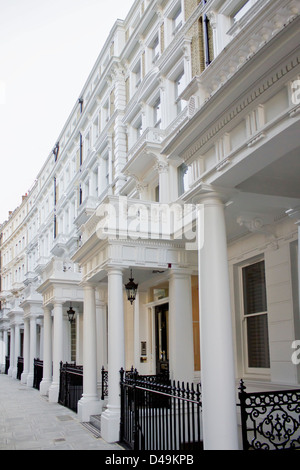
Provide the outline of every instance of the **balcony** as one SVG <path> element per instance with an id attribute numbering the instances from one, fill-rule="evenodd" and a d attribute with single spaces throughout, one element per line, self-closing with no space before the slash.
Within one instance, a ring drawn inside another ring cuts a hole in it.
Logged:
<path id="1" fill-rule="evenodd" d="M 51 259 L 51 260 L 45 268 L 42 274 L 42 278 L 43 282 L 51 279 L 52 280 L 57 279 L 78 282 L 81 280 L 81 275 L 79 269 L 77 265 L 71 262 L 66 261 L 61 258 L 56 257 Z"/>
<path id="2" fill-rule="evenodd" d="M 80 206 L 79 205 L 77 216 L 74 221 L 75 227 L 76 225 L 78 229 L 79 228 L 87 221 L 94 212 L 98 204 L 98 198 L 96 197 L 89 196 L 84 199 L 84 200 Z"/>
<path id="3" fill-rule="evenodd" d="M 162 148 L 162 143 L 165 137 L 165 131 L 158 128 L 147 128 L 142 134 L 136 143 L 131 148 L 128 153 L 128 161 L 124 168 L 123 172 L 128 175 L 133 174 L 139 178 L 141 178 L 150 171 L 157 161 L 157 157 L 160 153 Z"/>
<path id="4" fill-rule="evenodd" d="M 59 234 L 55 239 L 53 243 L 53 248 L 52 246 L 51 253 L 55 256 L 59 256 L 57 257 L 63 256 L 66 250 L 66 246 L 68 241 L 68 239 L 67 235 L 63 234 Z"/>

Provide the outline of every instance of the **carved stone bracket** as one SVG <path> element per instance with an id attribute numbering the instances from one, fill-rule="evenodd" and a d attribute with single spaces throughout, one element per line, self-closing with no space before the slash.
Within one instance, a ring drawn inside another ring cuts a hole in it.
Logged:
<path id="1" fill-rule="evenodd" d="M 237 223 L 241 226 L 245 227 L 252 233 L 258 233 L 263 234 L 267 237 L 268 243 L 273 250 L 278 249 L 278 239 L 272 228 L 268 225 L 264 224 L 262 219 L 258 217 L 247 217 L 241 216 L 237 218 Z"/>

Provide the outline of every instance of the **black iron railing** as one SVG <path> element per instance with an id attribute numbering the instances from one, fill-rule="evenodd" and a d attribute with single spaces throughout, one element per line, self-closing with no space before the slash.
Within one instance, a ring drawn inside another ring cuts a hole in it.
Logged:
<path id="1" fill-rule="evenodd" d="M 38 358 L 35 358 L 34 361 L 34 373 L 33 388 L 39 390 L 40 386 L 40 382 L 42 381 L 43 375 L 43 361 Z"/>
<path id="2" fill-rule="evenodd" d="M 136 370 L 126 374 L 122 368 L 120 372 L 121 378 L 121 407 L 120 440 L 129 448 L 135 450 L 198 450 L 202 448 L 201 427 L 201 393 L 199 384 L 190 386 L 169 381 L 167 377 L 147 376 L 140 376 Z"/>
<path id="3" fill-rule="evenodd" d="M 243 380 L 241 380 L 239 390 L 239 396 L 241 411 L 241 416 L 243 447 L 244 450 L 275 450 L 300 449 L 300 389 L 296 390 L 290 390 L 266 392 L 247 393 Z"/>
<path id="4" fill-rule="evenodd" d="M 58 402 L 62 405 L 76 412 L 77 412 L 77 405 L 82 395 L 83 391 L 83 366 L 79 365 L 66 363 L 64 365 L 61 361 L 60 366 L 60 385 Z"/>
<path id="5" fill-rule="evenodd" d="M 104 366 L 102 366 L 101 373 L 101 400 L 104 400 L 108 395 L 108 372 L 109 371 L 105 370 Z"/>
<path id="6" fill-rule="evenodd" d="M 24 368 L 24 358 L 19 356 L 17 359 L 17 374 L 16 378 L 19 380 L 21 380 L 21 376 Z"/>

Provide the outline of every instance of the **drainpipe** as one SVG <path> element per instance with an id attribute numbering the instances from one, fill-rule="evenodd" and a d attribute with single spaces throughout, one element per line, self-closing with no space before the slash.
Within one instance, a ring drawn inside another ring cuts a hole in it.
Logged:
<path id="1" fill-rule="evenodd" d="M 80 98 L 79 97 L 78 102 L 80 106 L 80 113 L 82 113 L 83 107 L 83 100 L 84 99 Z"/>
<path id="2" fill-rule="evenodd" d="M 82 166 L 82 135 L 80 132 L 80 166 Z"/>
<path id="3" fill-rule="evenodd" d="M 55 158 L 55 162 L 57 161 L 59 150 L 59 142 L 57 142 L 52 152 L 53 153 Z"/>
<path id="4" fill-rule="evenodd" d="M 211 62 L 210 58 L 209 43 L 208 28 L 209 20 L 206 14 L 204 14 L 204 19 L 203 23 L 204 29 L 204 36 L 205 50 L 206 66 L 208 66 Z"/>

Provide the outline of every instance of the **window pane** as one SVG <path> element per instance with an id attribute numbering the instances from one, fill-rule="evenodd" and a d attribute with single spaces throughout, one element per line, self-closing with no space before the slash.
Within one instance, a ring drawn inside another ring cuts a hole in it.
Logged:
<path id="1" fill-rule="evenodd" d="M 267 314 L 263 314 L 247 318 L 247 331 L 248 353 L 248 366 L 255 368 L 270 368 L 269 348 L 268 333 Z"/>
<path id="2" fill-rule="evenodd" d="M 249 266 L 248 266 L 243 269 L 243 282 L 244 304 L 244 314 L 247 315 L 255 313 L 266 312 L 267 310 L 266 297 L 265 276 L 265 272 L 264 261 L 262 261 Z"/>

